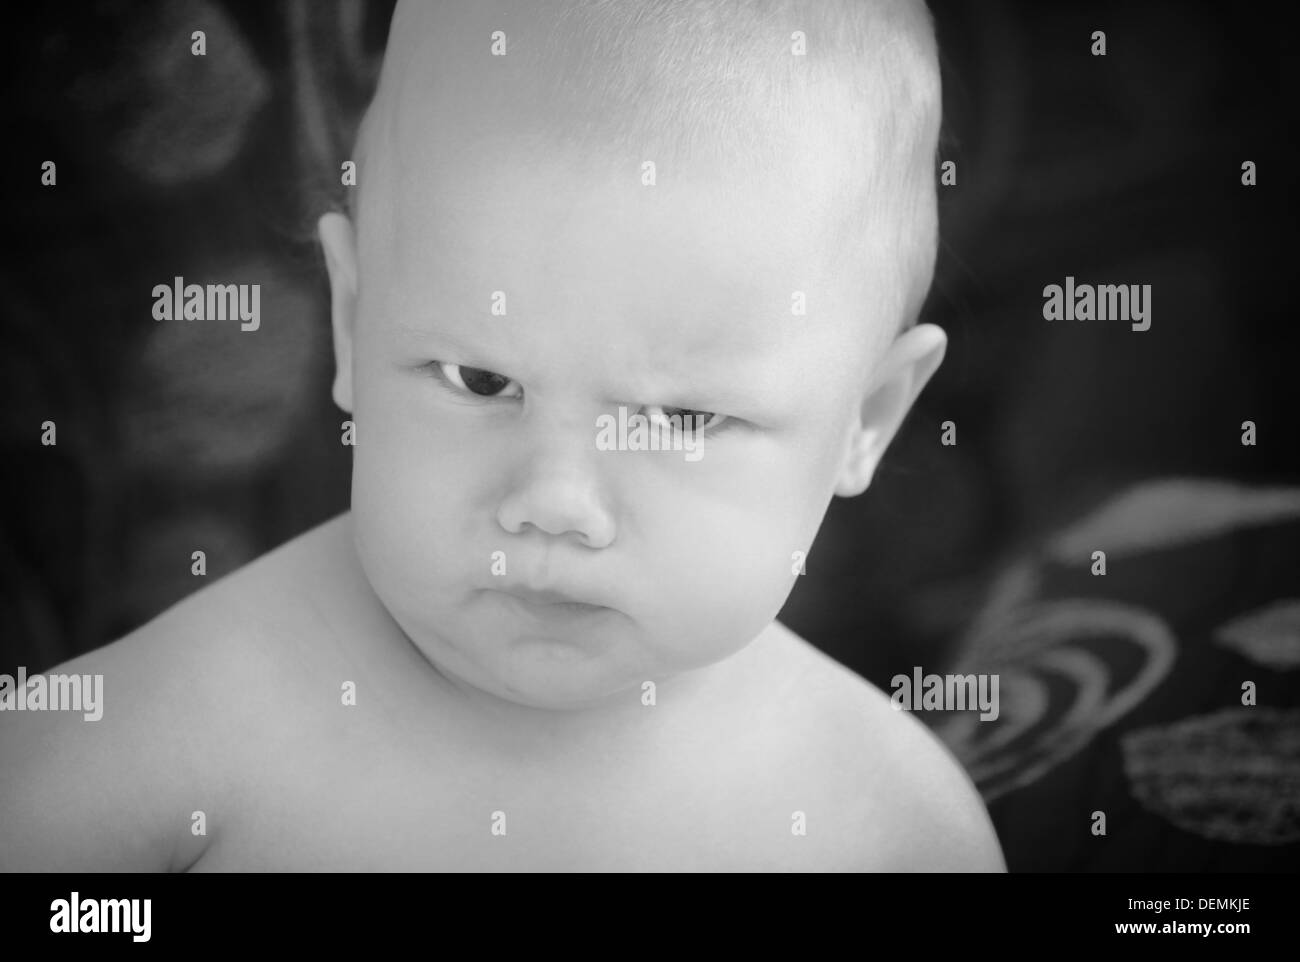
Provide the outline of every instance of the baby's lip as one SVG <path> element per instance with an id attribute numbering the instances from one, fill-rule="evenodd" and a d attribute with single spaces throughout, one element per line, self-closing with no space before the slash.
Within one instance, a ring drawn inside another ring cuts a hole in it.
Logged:
<path id="1" fill-rule="evenodd" d="M 605 607 L 587 599 L 555 588 L 540 588 L 516 584 L 493 589 L 504 592 L 522 600 L 539 605 L 586 605 L 596 609 Z"/>

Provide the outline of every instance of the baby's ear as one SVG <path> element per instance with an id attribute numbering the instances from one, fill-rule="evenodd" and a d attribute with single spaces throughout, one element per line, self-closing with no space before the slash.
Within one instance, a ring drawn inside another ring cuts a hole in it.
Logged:
<path id="1" fill-rule="evenodd" d="M 922 324 L 908 330 L 895 340 L 878 366 L 875 382 L 861 403 L 835 487 L 835 494 L 845 497 L 856 496 L 866 490 L 882 457 L 921 391 L 940 365 L 946 352 L 947 340 L 944 331 L 933 324 Z"/>
<path id="2" fill-rule="evenodd" d="M 332 390 L 333 401 L 346 412 L 352 413 L 353 403 L 352 380 L 352 360 L 357 298 L 358 278 L 355 232 L 350 220 L 344 213 L 330 212 L 322 216 L 317 224 L 330 282 L 332 327 L 336 369 Z"/>

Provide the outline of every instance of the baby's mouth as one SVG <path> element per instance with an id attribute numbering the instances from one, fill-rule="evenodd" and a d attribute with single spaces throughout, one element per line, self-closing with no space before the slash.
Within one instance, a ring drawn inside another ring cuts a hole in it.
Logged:
<path id="1" fill-rule="evenodd" d="M 517 609 L 532 615 L 549 618 L 585 617 L 612 611 L 609 607 L 592 603 L 554 589 L 535 589 L 521 584 L 497 589 L 486 589 L 492 593 L 506 597 Z"/>
<path id="2" fill-rule="evenodd" d="M 535 589 L 522 585 L 514 585 L 500 590 L 526 601 L 542 605 L 559 604 L 578 604 L 583 605 L 590 604 L 577 598 L 559 591 L 547 589 Z"/>

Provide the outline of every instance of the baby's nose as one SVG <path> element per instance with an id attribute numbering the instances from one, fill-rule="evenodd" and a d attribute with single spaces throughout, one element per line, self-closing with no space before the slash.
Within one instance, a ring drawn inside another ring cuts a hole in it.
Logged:
<path id="1" fill-rule="evenodd" d="M 498 509 L 498 522 L 503 529 L 512 534 L 522 533 L 530 525 L 547 534 L 558 536 L 572 535 L 586 547 L 603 548 L 614 542 L 615 524 L 599 482 L 599 472 L 593 461 L 603 453 L 596 450 L 594 428 L 584 446 L 581 438 L 568 437 L 562 445 L 554 437 L 541 443 L 521 470 L 517 481 L 510 486 Z"/>

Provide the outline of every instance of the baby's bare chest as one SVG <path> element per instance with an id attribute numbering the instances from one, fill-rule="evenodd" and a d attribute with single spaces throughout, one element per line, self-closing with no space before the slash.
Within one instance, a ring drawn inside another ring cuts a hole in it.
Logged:
<path id="1" fill-rule="evenodd" d="M 800 810 L 818 806 L 806 785 L 801 793 L 783 780 L 780 760 L 733 744 L 726 753 L 710 745 L 680 748 L 655 761 L 573 757 L 561 761 L 485 756 L 445 741 L 429 754 L 412 753 L 409 746 L 383 746 L 369 738 L 299 746 L 276 766 L 255 766 L 230 812 L 212 820 L 214 838 L 196 870 L 345 871 L 643 871 L 757 870 L 780 867 L 807 854 L 798 850 Z"/>

